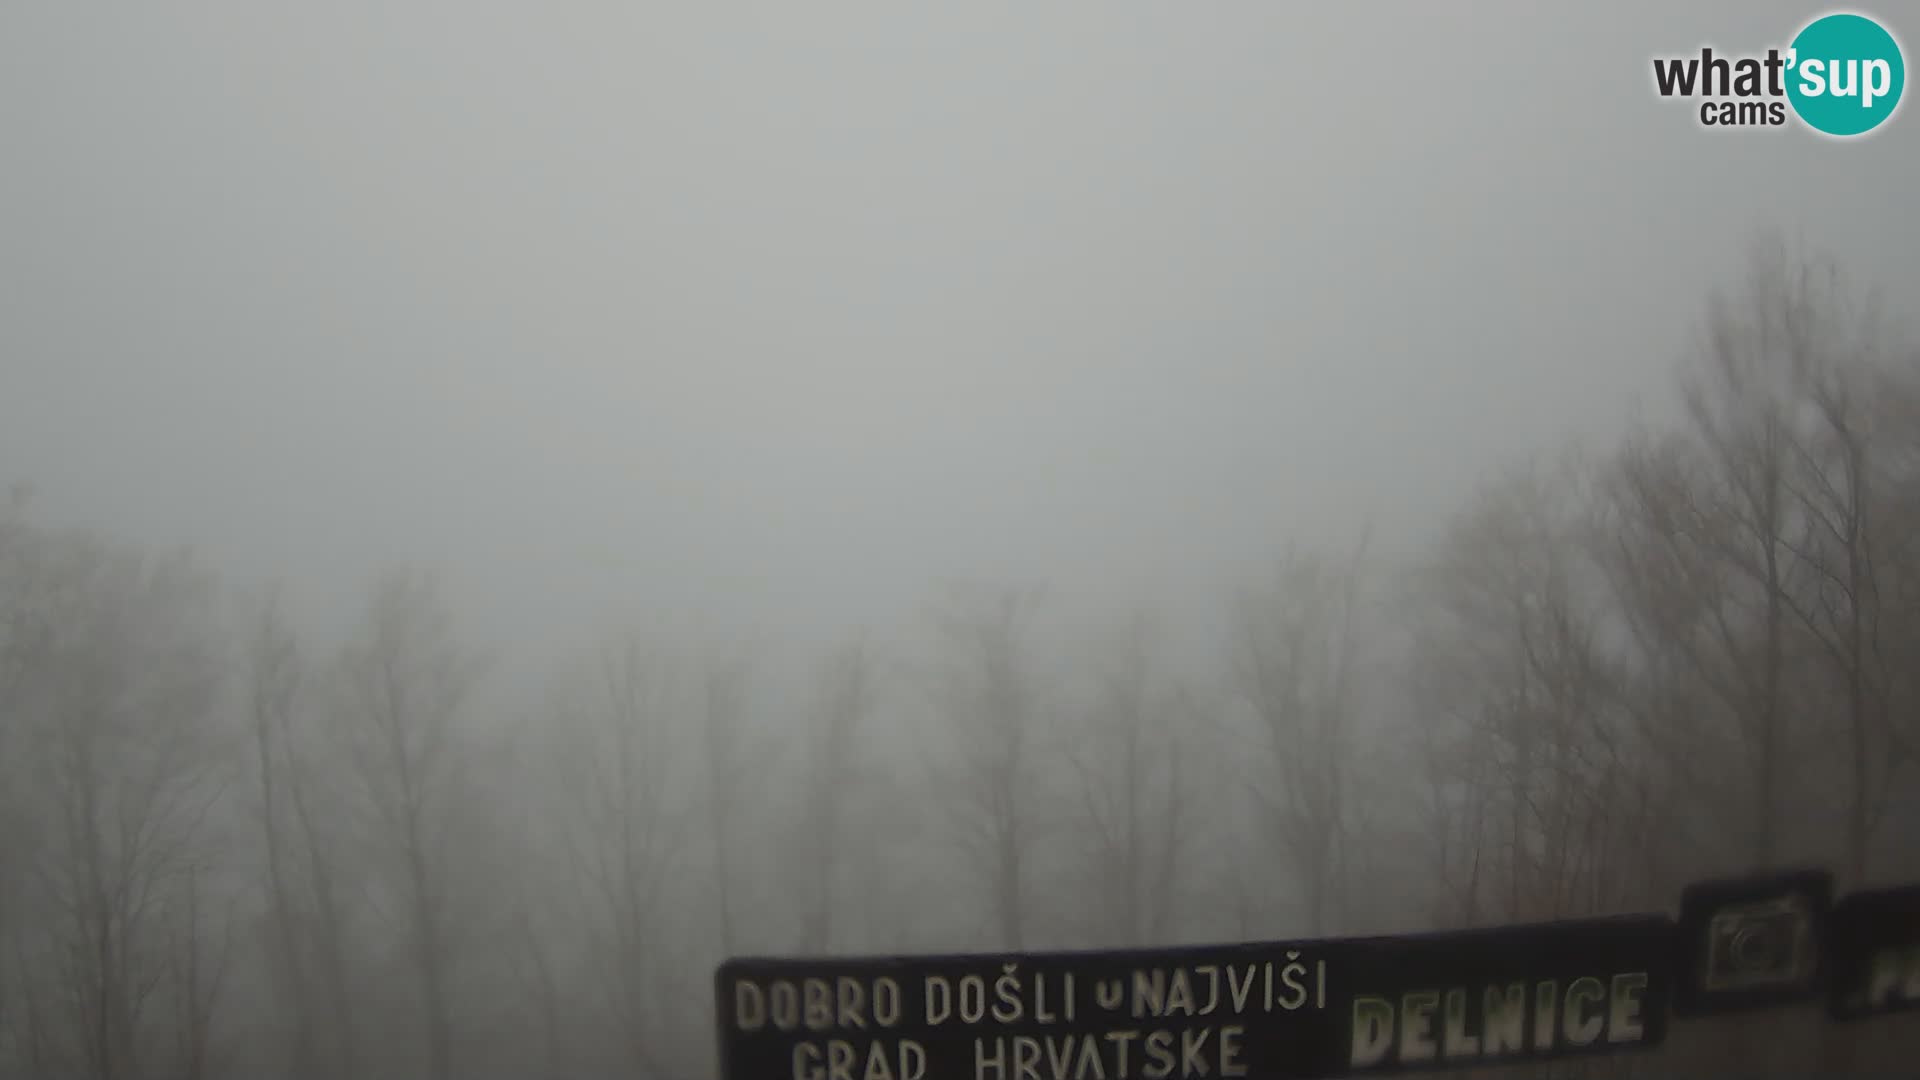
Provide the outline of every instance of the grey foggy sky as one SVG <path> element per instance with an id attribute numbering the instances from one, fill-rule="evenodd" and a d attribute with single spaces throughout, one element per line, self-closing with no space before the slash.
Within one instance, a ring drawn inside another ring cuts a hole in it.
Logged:
<path id="1" fill-rule="evenodd" d="M 1750 233 L 1770 224 L 1823 246 L 1898 300 L 1920 277 L 1909 194 L 1919 173 L 1912 105 L 1883 133 L 1845 145 L 1797 131 L 1712 135 L 1649 89 L 1652 53 L 1781 44 L 1814 7 L 1729 3 L 1368 5 L 763 5 L 745 9 L 597 5 L 119 6 L 13 3 L 0 15 L 0 480 L 31 479 L 47 516 L 195 547 L 236 582 L 283 574 L 323 607 L 393 559 L 443 566 L 461 607 L 489 637 L 564 634 L 601 620 L 700 612 L 705 624 L 819 628 L 909 615 L 945 575 L 1017 574 L 1091 596 L 1214 589 L 1290 536 L 1347 532 L 1369 514 L 1390 537 L 1432 524 L 1501 458 L 1616 425 L 1634 394 L 1658 395 L 1712 284 L 1735 272 Z M 1875 8 L 1905 35 L 1920 35 L 1920 8 Z"/>

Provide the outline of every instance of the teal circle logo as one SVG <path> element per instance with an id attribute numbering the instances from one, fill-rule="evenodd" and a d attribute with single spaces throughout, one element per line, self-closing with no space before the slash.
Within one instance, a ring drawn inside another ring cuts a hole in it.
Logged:
<path id="1" fill-rule="evenodd" d="M 1904 87 L 1904 60 L 1898 44 L 1890 32 L 1871 18 L 1851 13 L 1834 13 L 1817 18 L 1804 27 L 1792 41 L 1787 96 L 1796 114 L 1810 127 L 1828 136 L 1847 137 L 1866 134 L 1884 123 L 1897 110 Z"/>

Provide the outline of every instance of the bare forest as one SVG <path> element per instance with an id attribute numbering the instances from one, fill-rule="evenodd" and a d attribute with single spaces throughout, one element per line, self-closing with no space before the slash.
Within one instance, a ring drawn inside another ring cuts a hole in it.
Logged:
<path id="1" fill-rule="evenodd" d="M 930 582 L 911 635 L 867 633 L 776 655 L 750 632 L 718 640 L 639 613 L 553 669 L 534 671 L 463 636 L 460 599 L 430 565 L 397 568 L 368 585 L 354 626 L 318 631 L 266 581 L 232 580 L 194 558 L 49 521 L 22 485 L 0 515 L 0 1076 L 118 1080 L 705 1077 L 713 1070 L 712 971 L 723 956 L 1119 946 L 1465 927 L 1593 913 L 1667 910 L 1690 879 L 1760 867 L 1830 865 L 1845 888 L 1920 874 L 1920 353 L 1836 269 L 1764 244 L 1711 292 L 1658 407 L 1607 446 L 1548 446 L 1495 472 L 1414 556 L 1389 552 L 1356 520 L 1345 543 L 1274 541 L 1270 568 L 1230 594 L 1199 598 L 1213 615 L 1201 647 L 1174 648 L 1156 611 L 1100 607 L 1034 582 Z M 1662 1057 L 1589 1063 L 1586 1075 L 1627 1076 L 1707 1062 L 1804 1075 L 1813 1067 L 1887 1068 L 1913 1033 L 1862 1027 L 1843 1044 L 1812 1020 L 1766 1018 L 1676 1034 Z"/>

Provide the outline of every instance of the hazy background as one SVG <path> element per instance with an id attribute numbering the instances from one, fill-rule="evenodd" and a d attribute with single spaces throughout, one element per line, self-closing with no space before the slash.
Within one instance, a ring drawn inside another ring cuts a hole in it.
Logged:
<path id="1" fill-rule="evenodd" d="M 1031 947 L 1399 929 L 1658 906 L 1691 876 L 1846 852 L 1855 882 L 1905 873 L 1920 653 L 1920 555 L 1886 556 L 1887 654 L 1826 661 L 1838 616 L 1809 615 L 1763 666 L 1754 622 L 1700 646 L 1691 619 L 1752 603 L 1738 560 L 1659 527 L 1658 497 L 1697 493 L 1738 546 L 1729 491 L 1675 392 L 1677 365 L 1701 357 L 1711 293 L 1744 288 L 1760 235 L 1831 261 L 1883 304 L 1885 355 L 1835 377 L 1914 389 L 1916 117 L 1849 144 L 1797 130 L 1711 131 L 1651 89 L 1652 55 L 1779 45 L 1814 12 L 1791 2 L 1661 4 L 759 5 L 749 9 L 424 3 L 274 10 L 245 5 L 0 5 L 0 480 L 32 495 L 0 507 L 1 744 L 0 869 L 83 874 L 98 830 L 52 812 L 91 792 L 210 792 L 206 819 L 144 806 L 180 845 L 127 880 L 174 897 L 95 936 L 70 895 L 0 888 L 0 1071 L 58 1059 L 100 1080 L 330 1073 L 324 1046 L 359 1045 L 358 1076 L 627 1075 L 693 1080 L 709 1065 L 711 965 L 729 952 Z M 940 831 L 1005 791 L 1033 796 L 1003 845 L 1041 852 L 993 927 L 969 924 L 968 875 Z M 449 722 L 433 845 L 370 821 L 396 771 L 356 738 Z M 88 983 L 59 966 L 76 942 L 153 965 L 184 1021 L 109 1037 L 34 1009 L 121 1008 L 137 978 Z M 663 838 L 626 880 L 665 883 L 624 928 L 555 852 L 640 822 Z M 1889 418 L 1870 500 L 1887 537 L 1920 535 L 1920 403 Z M 1560 659 L 1571 690 L 1508 685 L 1471 647 L 1534 643 L 1536 600 L 1592 632 Z M 1081 873 L 1075 858 L 1110 847 L 1125 791 L 1180 821 L 1146 864 Z M 667 643 L 632 701 L 594 699 L 592 659 L 630 628 Z M 1286 626 L 1315 637 L 1310 709 L 1263 700 L 1251 672 L 1283 653 Z M 127 553 L 187 549 L 217 580 L 206 595 L 154 568 L 117 576 L 69 527 Z M 595 819 L 581 776 L 628 758 L 629 738 L 651 742 L 620 814 Z M 1581 445 L 1592 471 L 1492 497 L 1490 477 Z M 1535 736 L 1606 759 L 1603 775 L 1528 779 Z M 378 659 L 415 659 L 416 712 L 369 703 Z M 867 703 L 825 658 L 864 628 L 879 704 Z M 449 891 L 477 900 L 421 930 L 378 899 Z M 1346 800 L 1292 818 L 1259 800 L 1351 774 Z M 1014 615 L 951 582 L 1046 587 L 1042 616 Z M 1693 1062 L 1845 1066 L 1811 1035 L 1799 1051 Z M 1590 528 L 1649 560 L 1635 572 L 1586 565 Z M 64 773 L 47 747 L 118 746 L 111 766 Z M 1517 837 L 1502 880 L 1481 819 L 1506 813 Z M 485 657 L 472 688 L 409 648 Z M 1509 582 L 1475 561 L 1513 550 L 1548 568 Z M 1168 634 L 1129 654 L 1119 626 L 1152 611 Z M 219 960 L 221 995 L 182 982 L 186 957 Z M 1672 436 L 1634 473 L 1632 420 Z M 714 658 L 744 641 L 756 675 L 736 685 Z M 1078 757 L 1137 745 L 1152 775 Z M 302 783 L 322 806 L 318 831 L 288 825 Z M 261 629 L 256 599 L 281 581 L 286 623 Z M 151 686 L 156 698 L 103 706 L 91 688 Z M 1883 4 L 1894 30 L 1920 34 L 1920 7 Z M 437 573 L 443 592 L 411 592 L 396 566 Z M 1284 570 L 1290 543 L 1323 555 L 1317 569 Z M 1842 787 L 1878 817 L 1840 822 Z M 1492 595 L 1522 614 L 1474 624 Z M 1770 580 L 1769 601 L 1820 592 Z M 451 1004 L 413 986 L 444 974 Z M 330 894 L 321 863 L 358 884 Z"/>
<path id="2" fill-rule="evenodd" d="M 1651 54 L 1774 44 L 1809 15 L 1802 5 L 1746 2 L 1550 10 L 1527 4 L 1313 10 L 1294 5 L 890 8 L 560 10 L 493 4 L 268 13 L 237 3 L 93 12 L 52 4 L 11 5 L 0 19 L 0 275 L 0 463 L 37 487 L 47 514 L 192 546 L 238 576 L 288 575 L 319 605 L 398 557 L 442 564 L 476 633 L 525 644 L 610 608 L 794 629 L 890 617 L 940 575 L 1016 573 L 1082 592 L 1219 585 L 1223 571 L 1267 557 L 1278 536 L 1378 524 L 1384 541 L 1426 528 L 1497 458 L 1616 423 L 1635 395 L 1662 392 L 1711 285 L 1727 277 L 1756 226 L 1806 235 L 1864 279 L 1911 291 L 1920 256 L 1903 221 L 1920 160 L 1907 123 L 1854 145 L 1788 132 L 1711 133 L 1648 85 Z"/>

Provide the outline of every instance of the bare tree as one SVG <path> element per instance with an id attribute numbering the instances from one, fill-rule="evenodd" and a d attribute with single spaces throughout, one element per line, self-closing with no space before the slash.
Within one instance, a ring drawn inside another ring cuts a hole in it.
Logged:
<path id="1" fill-rule="evenodd" d="M 707 774 L 706 806 L 712 847 L 716 913 L 721 954 L 733 955 L 737 940 L 734 879 L 737 842 L 734 828 L 739 804 L 750 783 L 743 754 L 745 734 L 745 696 L 750 668 L 746 652 L 732 649 L 709 657 L 700 686 L 700 721 Z"/>
<path id="2" fill-rule="evenodd" d="M 28 494 L 16 483 L 0 506 L 0 951 L 8 960 L 0 962 L 0 1044 L 13 1047 L 12 1056 L 33 1069 L 45 1067 L 36 1055 L 40 1027 L 34 987 L 25 979 L 20 944 L 25 872 L 30 849 L 29 806 L 22 794 L 27 770 L 23 765 L 30 744 L 21 717 L 28 704 L 28 679 L 44 649 L 44 619 L 38 614 L 38 598 L 33 595 L 41 537 L 27 517 Z"/>
<path id="3" fill-rule="evenodd" d="M 1885 670 L 1885 735 L 1890 767 L 1911 768 L 1920 761 L 1920 672 L 1920 352 L 1909 352 L 1891 357 L 1873 387 L 1872 427 L 1879 487 L 1877 510 L 1866 528 L 1876 556 L 1879 629 L 1869 640 Z"/>
<path id="4" fill-rule="evenodd" d="M 1782 248 L 1764 246 L 1756 250 L 1745 292 L 1737 299 L 1716 297 L 1710 309 L 1706 350 L 1684 384 L 1684 399 L 1710 483 L 1701 491 L 1706 527 L 1699 535 L 1728 575 L 1722 603 L 1758 614 L 1750 620 L 1722 607 L 1716 614 L 1714 643 L 1723 661 L 1705 684 L 1718 690 L 1741 731 L 1750 767 L 1752 805 L 1751 859 L 1755 865 L 1766 866 L 1778 859 L 1785 786 L 1782 758 L 1789 710 L 1786 677 L 1795 562 L 1790 544 L 1795 532 L 1790 482 L 1796 450 L 1798 404 L 1817 359 L 1815 300 L 1805 266 L 1796 265 Z"/>
<path id="5" fill-rule="evenodd" d="M 286 1021 L 291 1025 L 289 1048 L 293 1076 L 304 1078 L 316 1077 L 314 1018 L 316 1012 L 309 999 L 309 980 L 299 934 L 283 813 L 287 797 L 280 787 L 288 751 L 283 745 L 299 680 L 294 642 L 279 618 L 277 598 L 270 594 L 263 604 L 249 657 L 251 719 L 268 891 L 266 916 L 277 953 L 277 967 L 285 996 Z"/>
<path id="6" fill-rule="evenodd" d="M 1428 755 L 1448 834 L 1442 845 L 1469 864 L 1448 870 L 1449 880 L 1470 882 L 1464 910 L 1477 916 L 1483 890 L 1504 919 L 1556 917 L 1604 907 L 1605 858 L 1618 821 L 1617 788 L 1631 772 L 1608 692 L 1616 675 L 1603 647 L 1597 576 L 1584 554 L 1586 515 L 1579 462 L 1569 459 L 1549 468 L 1529 464 L 1483 489 L 1476 503 L 1456 519 L 1435 558 L 1420 571 L 1414 660 L 1419 701 L 1440 729 L 1429 738 Z"/>
<path id="7" fill-rule="evenodd" d="M 229 969 L 236 918 L 236 897 L 215 908 L 210 917 L 205 908 L 209 893 L 203 882 L 206 867 L 190 864 L 167 902 L 165 961 L 166 998 L 171 1005 L 172 1064 L 168 1074 L 183 1080 L 205 1080 L 224 1071 L 227 1053 L 217 1041 L 215 1019 Z"/>
<path id="8" fill-rule="evenodd" d="M 663 891 L 673 870 L 676 833 L 668 799 L 672 718 L 678 706 L 670 665 L 634 635 L 624 635 L 601 646 L 589 667 L 561 688 L 553 700 L 556 776 L 565 797 L 565 847 L 573 876 L 585 889 L 577 915 L 585 930 L 590 969 L 603 986 L 591 998 L 606 1003 L 626 1067 L 636 1076 L 662 1076 L 670 1073 L 657 1049 L 665 1033 L 660 1025 L 662 988 L 672 985 L 661 940 L 672 931 L 663 914 Z M 549 965 L 541 951 L 531 954 L 541 979 L 551 979 Z"/>
<path id="9" fill-rule="evenodd" d="M 1095 692 L 1084 731 L 1078 732 L 1063 757 L 1078 775 L 1091 861 L 1092 900 L 1105 908 L 1104 940 L 1113 946 L 1134 947 L 1169 943 L 1175 934 L 1180 874 L 1201 822 L 1189 794 L 1185 763 L 1188 742 L 1198 734 L 1194 704 L 1187 692 L 1158 670 L 1153 627 L 1144 615 L 1130 619 L 1115 637 L 1095 673 Z"/>
<path id="10" fill-rule="evenodd" d="M 1345 566 L 1289 549 L 1272 583 L 1240 594 L 1235 611 L 1232 663 L 1233 683 L 1258 720 L 1272 768 L 1260 770 L 1253 790 L 1289 857 L 1303 899 L 1309 929 L 1316 934 L 1325 929 L 1330 911 L 1341 907 L 1344 846 L 1349 822 L 1348 794 L 1354 754 L 1354 686 L 1359 642 L 1355 623 L 1365 548 L 1364 537 Z"/>
<path id="11" fill-rule="evenodd" d="M 332 1067 L 331 1075 L 351 1075 L 360 1062 L 359 1017 L 349 966 L 349 950 L 355 943 L 349 934 L 348 891 L 354 884 L 341 867 L 345 801 L 343 793 L 321 781 L 327 759 L 314 738 L 297 739 L 298 728 L 282 730 L 284 789 L 292 818 L 293 835 L 298 838 L 299 867 L 304 870 L 305 924 L 311 931 L 305 943 L 310 960 L 305 969 L 318 975 L 326 1024 L 315 1023 L 316 1031 L 325 1032 L 316 1056 L 316 1068 Z"/>
<path id="12" fill-rule="evenodd" d="M 18 745 L 36 766 L 23 777 L 39 826 L 26 868 L 37 931 L 15 939 L 15 959 L 31 966 L 43 983 L 30 998 L 34 1058 L 69 1074 L 109 1080 L 139 1076 L 145 1068 L 191 1068 L 174 1053 L 185 1034 L 201 1061 L 206 1058 L 206 996 L 181 1000 L 169 994 L 169 933 L 184 929 L 168 916 L 197 895 L 196 869 L 204 856 L 209 809 L 223 792 L 223 742 L 213 707 L 217 678 L 210 626 L 210 581 L 184 560 L 153 561 L 75 536 L 48 547 L 45 569 L 54 585 L 33 617 L 40 627 Z M 202 956 L 197 920 L 182 948 Z"/>
<path id="13" fill-rule="evenodd" d="M 1444 718 L 1449 722 L 1445 729 L 1438 722 L 1418 722 L 1414 734 L 1427 800 L 1417 811 L 1430 825 L 1428 868 L 1437 887 L 1432 920 L 1441 927 L 1473 927 L 1481 924 L 1483 894 L 1492 865 L 1489 853 L 1494 783 L 1486 728 L 1468 725 L 1466 739 L 1458 736 L 1458 714 Z M 1413 698 L 1424 703 L 1430 700 L 1430 688 L 1448 685 L 1452 680 L 1440 673 L 1415 669 Z"/>
<path id="14" fill-rule="evenodd" d="M 1800 306 L 1818 343 L 1802 383 L 1801 425 L 1791 445 L 1796 458 L 1788 480 L 1801 533 L 1787 544 L 1806 572 L 1803 588 L 1788 593 L 1786 601 L 1832 672 L 1844 719 L 1846 815 L 1846 870 L 1855 882 L 1868 878 L 1871 842 L 1904 749 L 1890 718 L 1890 691 L 1896 675 L 1884 644 L 1887 625 L 1884 594 L 1898 570 L 1899 543 L 1882 528 L 1879 517 L 1892 492 L 1911 479 L 1897 453 L 1901 402 L 1915 373 L 1883 362 L 1877 328 L 1866 313 L 1850 310 L 1837 274 L 1829 271 L 1807 282 L 1803 276 L 1785 280 L 1807 294 Z"/>
<path id="15" fill-rule="evenodd" d="M 934 619 L 945 648 L 933 687 L 943 733 L 954 742 L 954 768 L 946 774 L 951 783 L 949 821 L 956 828 L 963 858 L 987 885 L 986 905 L 995 946 L 1015 951 L 1025 946 L 1030 858 L 1038 834 L 1028 786 L 1029 755 L 1038 721 L 1038 688 L 1026 637 L 1037 594 L 1012 588 L 954 588 Z"/>
<path id="16" fill-rule="evenodd" d="M 1888 414 L 1873 388 L 1888 384 L 1871 359 L 1873 341 L 1865 319 L 1847 310 L 1834 274 L 1777 246 L 1760 245 L 1753 254 L 1743 292 L 1711 305 L 1706 347 L 1686 370 L 1687 427 L 1672 434 L 1635 433 L 1605 469 L 1596 553 L 1610 584 L 1629 655 L 1628 680 L 1617 697 L 1659 756 L 1647 767 L 1694 791 L 1696 809 L 1719 810 L 1718 835 L 1695 838 L 1698 851 L 1737 831 L 1752 863 L 1778 860 L 1793 781 L 1826 766 L 1829 746 L 1844 760 L 1831 780 L 1846 792 L 1848 865 L 1855 877 L 1865 873 L 1876 803 L 1892 772 L 1875 766 L 1898 757 L 1888 704 L 1895 668 L 1884 651 L 1885 589 L 1896 586 L 1876 512 L 1898 458 L 1873 421 Z M 1790 753 L 1801 763 L 1790 771 L 1781 764 Z M 1825 715 L 1844 718 L 1829 732 Z"/>
<path id="17" fill-rule="evenodd" d="M 844 852 L 848 807 L 862 773 L 862 731 L 875 705 L 877 673 L 871 650 L 864 640 L 855 638 L 825 658 L 817 674 L 816 695 L 809 717 L 810 753 L 804 839 L 794 847 L 801 852 L 812 880 L 812 895 L 801 932 L 801 948 L 814 952 L 827 953 L 835 943 L 838 880 Z"/>
<path id="18" fill-rule="evenodd" d="M 455 644 L 437 587 L 430 577 L 395 572 L 377 582 L 361 631 L 343 649 L 337 671 L 338 705 L 344 715 L 349 756 L 371 829 L 368 841 L 385 859 L 391 896 L 397 903 L 423 1012 L 428 1074 L 436 1080 L 449 1080 L 453 1073 L 452 968 L 456 954 L 451 932 L 450 883 L 443 840 L 458 811 L 462 768 L 459 721 L 477 672 L 476 662 Z"/>
<path id="19" fill-rule="evenodd" d="M 1644 848 L 1640 877 L 1676 888 L 1697 858 L 1721 847 L 1744 845 L 1751 836 L 1749 774 L 1726 763 L 1739 760 L 1746 746 L 1739 721 L 1727 712 L 1741 696 L 1729 679 L 1724 643 L 1733 639 L 1731 587 L 1706 535 L 1715 527 L 1707 508 L 1708 471 L 1696 445 L 1684 437 L 1642 431 L 1631 434 L 1599 472 L 1589 540 L 1616 626 L 1621 667 L 1612 695 L 1647 754 L 1634 774 L 1641 795 L 1657 804 L 1676 792 L 1688 792 L 1684 812 L 1669 813 L 1661 841 Z"/>

